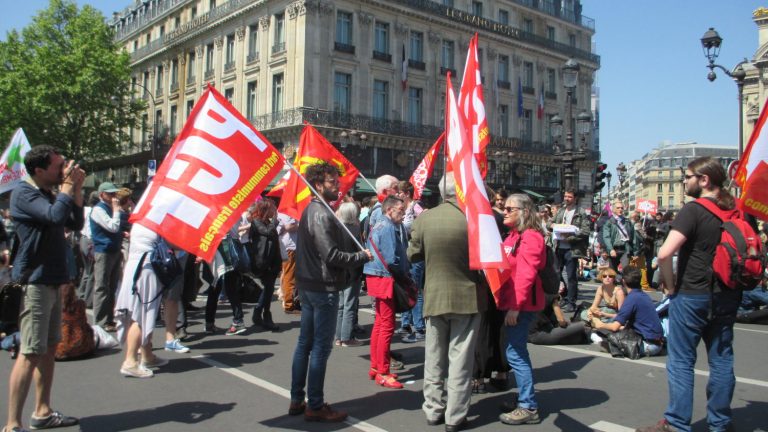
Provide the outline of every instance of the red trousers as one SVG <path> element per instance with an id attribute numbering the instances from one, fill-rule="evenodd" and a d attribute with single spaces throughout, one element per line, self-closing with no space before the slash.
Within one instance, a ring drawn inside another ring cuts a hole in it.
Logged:
<path id="1" fill-rule="evenodd" d="M 370 349 L 371 367 L 381 374 L 390 374 L 390 347 L 395 328 L 395 322 L 394 301 L 392 298 L 386 299 L 377 298 L 375 304 L 375 319 L 370 341 Z"/>

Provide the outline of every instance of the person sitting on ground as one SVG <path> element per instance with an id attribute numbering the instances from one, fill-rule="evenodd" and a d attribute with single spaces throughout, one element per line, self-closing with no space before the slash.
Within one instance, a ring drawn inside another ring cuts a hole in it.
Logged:
<path id="1" fill-rule="evenodd" d="M 596 330 L 600 331 L 617 332 L 628 325 L 643 339 L 640 348 L 640 355 L 654 356 L 661 353 L 664 342 L 662 326 L 654 304 L 650 297 L 641 289 L 641 272 L 637 267 L 629 266 L 623 270 L 622 284 L 628 293 L 614 320 L 606 324 L 594 315 L 591 320 L 591 326 Z"/>
<path id="2" fill-rule="evenodd" d="M 587 333 L 583 322 L 569 322 L 565 317 L 559 304 L 560 300 L 560 296 L 556 295 L 547 295 L 547 304 L 530 325 L 528 337 L 528 343 L 539 345 L 573 345 L 586 343 L 587 339 Z"/>
<path id="3" fill-rule="evenodd" d="M 598 277 L 601 282 L 601 286 L 597 288 L 593 302 L 588 310 L 582 311 L 581 315 L 581 319 L 585 321 L 591 321 L 592 317 L 596 317 L 605 322 L 612 322 L 620 309 L 626 297 L 624 292 L 621 286 L 616 286 L 616 279 L 617 273 L 609 267 L 599 272 Z M 602 302 L 605 306 L 600 306 Z"/>

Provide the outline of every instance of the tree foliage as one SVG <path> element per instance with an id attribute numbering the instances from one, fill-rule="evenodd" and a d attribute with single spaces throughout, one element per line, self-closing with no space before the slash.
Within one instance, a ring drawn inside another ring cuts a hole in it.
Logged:
<path id="1" fill-rule="evenodd" d="M 47 144 L 56 146 L 75 159 L 96 160 L 119 155 L 121 131 L 136 125 L 139 114 L 145 106 L 142 100 L 133 101 L 130 95 L 130 56 L 116 44 L 113 32 L 99 11 L 88 5 L 79 10 L 73 0 L 51 0 L 47 9 L 40 11 L 31 24 L 18 32 L 14 30 L 8 33 L 6 41 L 0 42 L 0 142 L 7 142 L 16 128 L 22 127 L 32 145 Z"/>

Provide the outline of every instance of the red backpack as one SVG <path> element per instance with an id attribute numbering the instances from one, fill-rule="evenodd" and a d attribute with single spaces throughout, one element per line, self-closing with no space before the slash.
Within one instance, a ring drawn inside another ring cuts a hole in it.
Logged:
<path id="1" fill-rule="evenodd" d="M 731 289 L 743 289 L 750 290 L 760 283 L 766 264 L 766 258 L 760 238 L 755 232 L 752 227 L 743 217 L 742 213 L 738 210 L 722 210 L 713 201 L 703 198 L 698 198 L 695 202 L 702 206 L 722 221 L 720 242 L 716 248 L 713 266 L 715 276 L 726 286 Z"/>

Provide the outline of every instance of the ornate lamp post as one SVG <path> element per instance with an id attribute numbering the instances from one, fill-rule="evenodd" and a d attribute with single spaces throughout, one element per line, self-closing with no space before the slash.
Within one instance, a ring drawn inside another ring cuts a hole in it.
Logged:
<path id="1" fill-rule="evenodd" d="M 707 67 L 711 70 L 707 76 L 708 80 L 712 82 L 718 77 L 713 69 L 717 68 L 735 81 L 738 89 L 739 119 L 739 138 L 738 157 L 740 161 L 743 151 L 743 88 L 746 75 L 743 65 L 748 62 L 746 59 L 739 63 L 730 71 L 722 66 L 715 63 L 720 51 L 720 47 L 723 40 L 713 28 L 709 28 L 701 38 L 701 42 L 704 54 L 708 61 Z"/>
<path id="2" fill-rule="evenodd" d="M 563 119 L 558 115 L 553 116 L 550 121 L 552 138 L 554 143 L 554 156 L 556 161 L 561 162 L 563 170 L 564 189 L 574 187 L 574 168 L 575 162 L 585 159 L 586 137 L 589 133 L 591 128 L 591 115 L 585 111 L 579 113 L 574 126 L 573 111 L 573 94 L 578 82 L 579 64 L 570 58 L 562 68 L 563 74 L 563 85 L 566 89 L 567 93 L 566 103 L 567 115 L 564 146 L 562 149 L 559 142 L 563 132 Z M 574 146 L 574 132 L 578 133 L 581 138 L 581 144 L 577 150 Z"/>
<path id="3" fill-rule="evenodd" d="M 624 181 L 625 183 L 627 169 L 625 165 L 621 161 L 616 168 L 617 173 L 619 178 L 619 186 L 618 197 L 623 203 L 624 199 Z"/>

